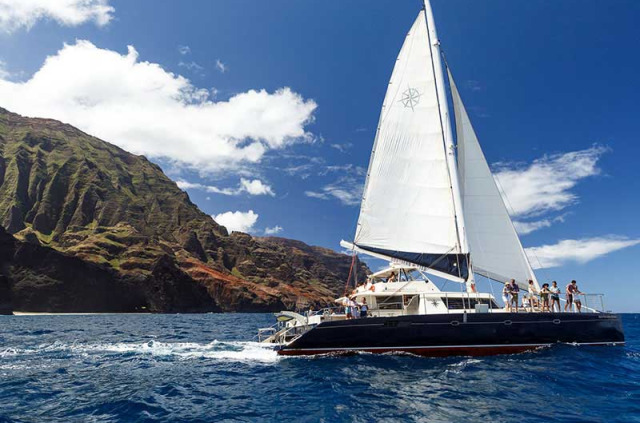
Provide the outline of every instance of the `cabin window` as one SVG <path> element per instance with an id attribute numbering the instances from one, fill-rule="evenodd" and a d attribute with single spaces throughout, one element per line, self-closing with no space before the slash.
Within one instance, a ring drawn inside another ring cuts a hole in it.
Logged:
<path id="1" fill-rule="evenodd" d="M 445 305 L 448 305 L 448 309 L 456 310 L 465 309 L 474 309 L 476 304 L 485 304 L 489 305 L 489 308 L 499 308 L 497 304 L 493 300 L 480 298 L 481 299 L 469 298 L 453 298 L 441 297 L 441 299 Z"/>
<path id="2" fill-rule="evenodd" d="M 414 299 L 415 298 L 418 296 L 414 295 L 405 295 L 404 297 L 403 295 L 404 306 L 406 307 L 410 305 Z"/>
<path id="3" fill-rule="evenodd" d="M 377 306 L 379 310 L 401 310 L 403 307 L 403 300 L 402 296 L 381 296 L 376 298 Z"/>

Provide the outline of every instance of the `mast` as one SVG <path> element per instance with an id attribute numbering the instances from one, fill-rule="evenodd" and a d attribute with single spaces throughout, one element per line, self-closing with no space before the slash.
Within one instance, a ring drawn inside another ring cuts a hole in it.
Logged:
<path id="1" fill-rule="evenodd" d="M 447 97 L 444 80 L 445 76 L 441 56 L 440 43 L 438 38 L 432 9 L 429 0 L 424 0 L 424 11 L 426 19 L 432 61 L 434 69 L 436 88 L 440 113 L 440 118 L 443 131 L 443 141 L 446 154 L 454 206 L 458 240 L 458 252 L 465 252 L 470 251 L 466 235 L 463 209 L 457 168 L 457 164 Z M 475 290 L 475 284 L 470 261 L 469 262 L 469 276 L 466 282 L 467 291 L 471 292 Z"/>

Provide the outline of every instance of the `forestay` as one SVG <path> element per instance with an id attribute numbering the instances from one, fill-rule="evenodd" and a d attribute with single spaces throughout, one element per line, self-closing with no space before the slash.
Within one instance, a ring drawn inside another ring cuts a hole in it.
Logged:
<path id="1" fill-rule="evenodd" d="M 421 10 L 405 40 L 394 68 L 384 101 L 369 166 L 354 243 L 360 249 L 385 257 L 408 261 L 447 274 L 467 278 L 467 253 L 465 245 L 460 243 L 457 231 L 453 188 L 449 169 L 435 75 L 439 70 L 434 68 L 431 47 L 436 41 L 430 42 L 425 13 Z"/>
<path id="2" fill-rule="evenodd" d="M 513 277 L 521 287 L 526 287 L 530 278 L 538 287 L 538 283 L 526 256 L 479 143 L 450 72 L 448 72 L 453 100 L 458 148 L 458 168 L 465 220 L 467 238 L 471 254 L 473 272 L 501 282 L 508 282 Z"/>

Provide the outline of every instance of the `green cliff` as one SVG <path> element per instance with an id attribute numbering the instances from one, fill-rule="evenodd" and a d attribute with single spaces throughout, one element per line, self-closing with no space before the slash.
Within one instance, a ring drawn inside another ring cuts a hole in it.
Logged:
<path id="1" fill-rule="evenodd" d="M 271 311 L 303 304 L 322 306 L 340 294 L 348 274 L 351 258 L 334 251 L 280 238 L 257 238 L 241 233 L 228 234 L 226 229 L 196 207 L 185 193 L 155 165 L 142 156 L 137 156 L 55 120 L 26 118 L 0 108 L 0 223 L 8 233 L 2 232 L 2 277 L 0 293 L 9 292 L 13 309 L 35 311 L 133 311 L 176 312 L 215 311 Z M 358 263 L 360 275 L 368 270 L 364 264 Z"/>

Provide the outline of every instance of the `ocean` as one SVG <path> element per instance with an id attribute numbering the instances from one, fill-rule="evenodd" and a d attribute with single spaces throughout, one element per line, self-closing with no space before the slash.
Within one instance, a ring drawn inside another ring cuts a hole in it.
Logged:
<path id="1" fill-rule="evenodd" d="M 258 328 L 272 325 L 272 314 L 210 314 L 202 315 L 96 315 L 0 316 L 0 422 L 406 422 L 640 422 L 640 314 L 628 314 L 622 317 L 628 344 L 624 347 L 578 347 L 563 345 L 522 354 L 488 357 L 423 358 L 405 355 L 381 355 L 361 354 L 347 357 L 281 358 L 272 349 L 251 340 Z"/>

